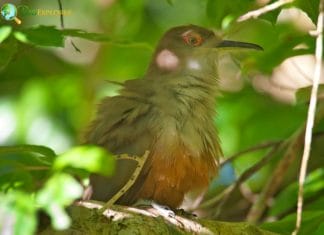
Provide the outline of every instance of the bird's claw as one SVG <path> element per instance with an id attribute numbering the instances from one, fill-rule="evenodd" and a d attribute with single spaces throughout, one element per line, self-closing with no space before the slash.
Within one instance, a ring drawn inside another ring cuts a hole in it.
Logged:
<path id="1" fill-rule="evenodd" d="M 175 211 L 176 215 L 183 216 L 189 218 L 197 218 L 197 215 L 193 213 L 188 212 L 181 208 L 180 209 L 176 209 Z"/>

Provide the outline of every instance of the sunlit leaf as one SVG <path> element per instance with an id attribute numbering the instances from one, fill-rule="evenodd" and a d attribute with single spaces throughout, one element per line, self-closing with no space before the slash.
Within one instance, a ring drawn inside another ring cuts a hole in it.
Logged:
<path id="1" fill-rule="evenodd" d="M 34 201 L 31 196 L 19 191 L 12 191 L 7 194 L 0 194 L 0 234 L 30 235 L 35 234 L 37 222 L 36 217 L 36 209 L 34 205 Z"/>
<path id="2" fill-rule="evenodd" d="M 0 27 L 0 43 L 1 43 L 6 39 L 7 39 L 10 34 L 12 30 L 13 29 L 9 26 L 4 26 Z"/>
<path id="3" fill-rule="evenodd" d="M 50 215 L 53 227 L 57 229 L 66 229 L 70 224 L 70 219 L 66 213 L 64 208 L 70 204 L 76 199 L 81 197 L 83 191 L 82 186 L 71 176 L 63 173 L 59 173 L 54 175 L 50 178 L 42 189 L 37 193 L 36 198 L 37 203 Z"/>
<path id="4" fill-rule="evenodd" d="M 115 164 L 113 156 L 108 153 L 102 148 L 95 146 L 79 146 L 81 147 L 76 147 L 61 155 L 55 160 L 53 167 L 57 170 L 61 170 L 67 167 L 71 167 L 86 170 L 90 172 L 99 173 L 105 175 L 109 175 L 113 172 Z"/>
<path id="5" fill-rule="evenodd" d="M 64 37 L 61 32 L 61 31 L 57 29 L 53 26 L 47 26 L 41 25 L 37 27 L 28 28 L 18 31 L 20 33 L 15 33 L 15 37 L 20 40 L 20 41 L 25 43 L 29 43 L 40 46 L 46 46 L 63 47 L 64 45 Z"/>
<path id="6" fill-rule="evenodd" d="M 23 43 L 29 43 L 29 41 L 26 34 L 25 34 L 21 32 L 17 31 L 13 33 L 14 37 L 19 41 Z"/>

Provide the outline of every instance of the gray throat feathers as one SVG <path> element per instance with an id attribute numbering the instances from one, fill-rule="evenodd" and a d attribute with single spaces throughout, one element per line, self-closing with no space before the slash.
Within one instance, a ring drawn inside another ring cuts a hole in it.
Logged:
<path id="1" fill-rule="evenodd" d="M 165 109 L 171 109 L 175 108 L 176 110 L 171 111 L 172 114 L 178 116 L 177 119 L 182 119 L 187 115 L 197 115 L 204 116 L 207 118 L 213 118 L 215 106 L 215 101 L 218 91 L 218 76 L 217 71 L 216 58 L 211 59 L 212 54 L 207 54 L 202 58 L 195 59 L 190 57 L 185 57 L 179 60 L 177 55 L 167 49 L 163 49 L 156 53 L 155 58 L 151 63 L 146 75 L 143 80 L 148 80 L 147 83 L 153 85 L 148 89 L 152 89 L 156 97 L 152 97 L 153 101 Z"/>

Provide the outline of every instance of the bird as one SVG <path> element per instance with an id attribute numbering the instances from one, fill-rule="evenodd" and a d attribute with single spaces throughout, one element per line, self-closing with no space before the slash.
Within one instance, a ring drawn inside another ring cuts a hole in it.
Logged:
<path id="1" fill-rule="evenodd" d="M 146 72 L 141 78 L 126 81 L 117 95 L 104 98 L 99 105 L 96 116 L 89 126 L 88 130 L 85 135 L 85 143 L 101 146 L 113 154 L 127 154 L 131 156 L 143 156 L 145 151 L 149 151 L 148 157 L 134 184 L 118 199 L 117 204 L 126 205 L 132 205 L 141 199 L 150 200 L 170 208 L 179 208 L 187 195 L 193 192 L 204 192 L 218 172 L 219 160 L 222 155 L 221 147 L 214 121 L 215 116 L 216 98 L 219 93 L 219 77 L 217 69 L 217 62 L 221 52 L 227 53 L 225 49 L 236 48 L 245 48 L 261 50 L 260 46 L 252 43 L 224 40 L 209 29 L 195 25 L 184 25 L 171 28 L 160 39 Z M 128 182 L 136 166 L 136 161 L 127 160 L 117 162 L 115 174 L 109 177 L 96 174 L 90 176 L 90 189 L 86 199 L 101 201 L 107 201 L 111 198 Z"/>

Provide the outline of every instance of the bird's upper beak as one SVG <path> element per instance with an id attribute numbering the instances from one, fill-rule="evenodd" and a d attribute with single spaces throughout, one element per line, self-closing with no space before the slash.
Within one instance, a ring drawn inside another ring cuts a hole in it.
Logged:
<path id="1" fill-rule="evenodd" d="M 260 46 L 256 44 L 244 42 L 237 41 L 225 40 L 220 41 L 222 42 L 217 43 L 216 48 L 244 48 L 249 49 L 262 50 L 264 49 Z"/>

